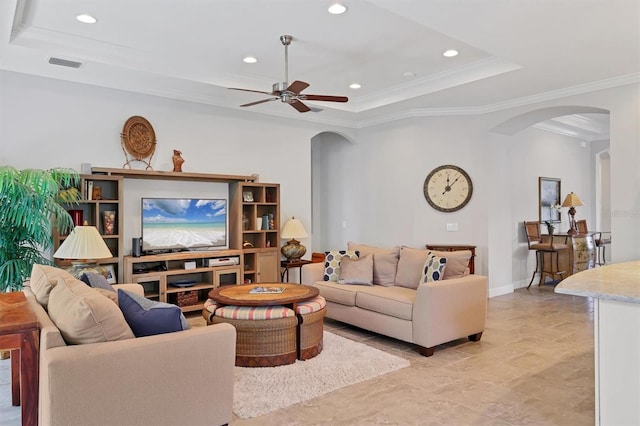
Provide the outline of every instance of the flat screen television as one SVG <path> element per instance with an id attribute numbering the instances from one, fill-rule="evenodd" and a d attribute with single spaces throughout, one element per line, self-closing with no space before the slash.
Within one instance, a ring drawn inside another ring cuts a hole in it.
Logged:
<path id="1" fill-rule="evenodd" d="M 227 199 L 194 199 L 162 198 L 142 198 L 142 250 L 145 254 L 189 250 L 216 250 L 228 248 L 228 224 Z"/>

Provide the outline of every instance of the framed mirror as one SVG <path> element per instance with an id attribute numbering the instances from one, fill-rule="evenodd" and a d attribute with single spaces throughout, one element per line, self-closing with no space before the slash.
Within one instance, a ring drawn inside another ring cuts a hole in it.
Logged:
<path id="1" fill-rule="evenodd" d="M 539 197 L 539 219 L 540 223 L 544 223 L 546 221 L 553 223 L 561 222 L 561 179 L 557 178 L 543 177 L 539 177 L 538 187 Z"/>

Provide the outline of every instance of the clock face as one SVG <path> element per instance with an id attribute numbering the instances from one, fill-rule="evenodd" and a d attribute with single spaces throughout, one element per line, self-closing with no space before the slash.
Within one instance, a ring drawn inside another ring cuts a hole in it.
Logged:
<path id="1" fill-rule="evenodd" d="M 438 167 L 431 171 L 425 180 L 423 189 L 425 198 L 430 205 L 437 210 L 444 212 L 453 212 L 461 209 L 468 203 L 472 195 L 473 189 L 472 182 L 468 174 L 459 167 L 451 165 L 444 165 Z"/>

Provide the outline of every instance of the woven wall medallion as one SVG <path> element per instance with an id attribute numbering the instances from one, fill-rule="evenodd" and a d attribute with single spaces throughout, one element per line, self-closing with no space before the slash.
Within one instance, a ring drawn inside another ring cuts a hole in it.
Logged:
<path id="1" fill-rule="evenodd" d="M 131 169 L 131 162 L 135 161 L 139 161 L 145 164 L 147 170 L 153 170 L 151 164 L 151 160 L 156 148 L 156 137 L 152 126 L 144 117 L 138 116 L 131 116 L 125 123 L 121 136 L 122 147 L 125 154 L 125 162 L 122 167 Z"/>

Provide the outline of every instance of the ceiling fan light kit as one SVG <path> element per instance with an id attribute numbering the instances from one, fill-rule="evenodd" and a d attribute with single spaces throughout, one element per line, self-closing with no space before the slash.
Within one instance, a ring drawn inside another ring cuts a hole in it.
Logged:
<path id="1" fill-rule="evenodd" d="M 298 111 L 304 113 L 312 110 L 301 101 L 305 100 L 314 101 L 337 102 L 348 102 L 348 98 L 342 96 L 304 94 L 300 93 L 310 85 L 305 82 L 296 80 L 290 84 L 288 82 L 288 47 L 293 39 L 292 35 L 283 35 L 279 38 L 285 48 L 285 81 L 272 84 L 272 92 L 267 92 L 247 89 L 235 88 L 228 89 L 271 95 L 273 97 L 241 105 L 241 107 L 247 107 L 267 102 L 279 100 L 290 105 Z"/>

